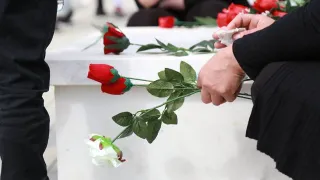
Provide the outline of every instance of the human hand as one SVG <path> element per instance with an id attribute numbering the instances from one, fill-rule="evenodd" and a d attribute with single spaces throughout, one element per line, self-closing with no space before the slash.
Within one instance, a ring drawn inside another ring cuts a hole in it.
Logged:
<path id="1" fill-rule="evenodd" d="M 274 20 L 271 18 L 264 15 L 248 14 L 239 14 L 226 26 L 228 27 L 222 27 L 222 29 L 231 30 L 231 29 L 240 28 L 245 28 L 248 30 L 238 33 L 234 34 L 233 37 L 234 40 L 241 38 L 245 35 L 253 33 L 257 31 L 265 28 L 269 26 L 274 23 L 275 20 Z M 226 47 L 225 45 L 219 42 L 216 42 L 215 45 L 216 48 L 222 48 Z M 213 36 L 214 39 L 218 39 L 218 37 L 216 33 L 214 33 Z"/>
<path id="2" fill-rule="evenodd" d="M 157 4 L 160 0 L 138 0 L 139 3 L 145 8 L 149 8 Z"/>
<path id="3" fill-rule="evenodd" d="M 207 104 L 212 103 L 217 106 L 226 102 L 226 101 L 231 102 L 235 100 L 237 96 L 241 89 L 242 80 L 245 76 L 244 72 L 233 55 L 232 46 L 228 46 L 220 51 L 211 58 L 202 68 L 199 74 L 198 83 L 198 87 L 201 88 L 201 93 L 202 101 Z"/>
<path id="4" fill-rule="evenodd" d="M 178 10 L 183 10 L 185 9 L 185 5 L 184 0 L 162 0 L 162 1 L 159 6 L 162 8 L 166 8 Z"/>

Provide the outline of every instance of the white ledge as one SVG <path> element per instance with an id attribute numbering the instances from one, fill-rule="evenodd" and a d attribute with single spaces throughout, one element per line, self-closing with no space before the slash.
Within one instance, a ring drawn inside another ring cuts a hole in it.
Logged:
<path id="1" fill-rule="evenodd" d="M 184 61 L 192 65 L 198 73 L 201 68 L 214 54 L 193 54 L 188 56 L 180 57 L 172 56 L 164 54 L 159 51 L 153 51 L 141 53 L 136 53 L 138 46 L 131 46 L 119 55 L 114 55 L 110 54 L 106 55 L 103 54 L 103 47 L 102 40 L 97 44 L 83 52 L 82 49 L 96 40 L 101 34 L 97 31 L 91 33 L 86 37 L 79 41 L 57 50 L 48 52 L 46 59 L 51 69 L 51 85 L 57 86 L 84 85 L 96 85 L 97 83 L 91 80 L 87 79 L 88 66 L 92 63 L 110 64 L 116 68 L 123 76 L 131 77 L 154 80 L 158 78 L 157 73 L 165 68 L 169 68 L 178 70 L 180 62 Z M 177 46 L 187 48 L 203 40 L 208 40 L 212 39 L 212 35 L 218 28 L 195 28 L 189 29 L 185 28 L 163 29 L 155 27 L 143 27 L 141 28 L 126 28 L 122 29 L 131 42 L 137 44 L 141 44 L 156 43 L 155 38 L 156 38 L 166 43 L 171 43 Z"/>

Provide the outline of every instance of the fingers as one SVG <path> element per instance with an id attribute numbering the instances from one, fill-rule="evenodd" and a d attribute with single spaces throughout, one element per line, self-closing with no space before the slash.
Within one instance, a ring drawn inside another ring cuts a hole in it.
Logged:
<path id="1" fill-rule="evenodd" d="M 203 103 L 208 104 L 212 102 L 211 100 L 211 96 L 209 92 L 205 89 L 201 89 L 201 98 L 203 102 Z"/>
<path id="2" fill-rule="evenodd" d="M 226 100 L 221 96 L 217 93 L 211 93 L 205 89 L 202 89 L 201 92 L 201 98 L 203 102 L 203 103 L 207 104 L 211 103 L 217 106 L 218 106 L 226 102 Z"/>
<path id="3" fill-rule="evenodd" d="M 254 29 L 252 29 L 238 33 L 237 33 L 233 35 L 233 39 L 236 40 L 242 38 L 244 36 L 255 32 L 259 30 L 256 28 Z"/>
<path id="4" fill-rule="evenodd" d="M 250 29 L 254 28 L 254 24 L 257 24 L 256 20 L 257 15 L 253 14 L 238 14 L 227 26 L 228 29 L 243 28 Z"/>
<path id="5" fill-rule="evenodd" d="M 218 106 L 226 102 L 226 100 L 221 96 L 217 93 L 213 93 L 212 95 L 211 93 L 211 101 L 214 105 Z"/>
<path id="6" fill-rule="evenodd" d="M 215 48 L 220 49 L 226 47 L 226 45 L 225 45 L 220 42 L 215 42 L 214 45 Z"/>

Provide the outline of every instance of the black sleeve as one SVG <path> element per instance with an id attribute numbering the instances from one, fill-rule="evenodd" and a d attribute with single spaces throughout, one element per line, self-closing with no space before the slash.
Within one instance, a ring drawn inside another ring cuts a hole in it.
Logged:
<path id="1" fill-rule="evenodd" d="M 138 8 L 141 9 L 146 9 L 141 5 L 142 4 L 138 2 L 138 0 L 135 0 L 136 3 Z M 157 8 L 162 0 L 160 0 L 157 4 L 151 7 L 152 8 Z"/>
<path id="2" fill-rule="evenodd" d="M 235 41 L 233 44 L 233 52 L 240 65 L 248 75 L 250 78 L 255 79 L 263 68 L 270 63 L 280 61 L 293 61 L 316 60 L 320 61 L 320 0 L 312 0 L 310 3 L 287 15 L 280 19 L 270 26 L 262 30 L 244 37 Z"/>

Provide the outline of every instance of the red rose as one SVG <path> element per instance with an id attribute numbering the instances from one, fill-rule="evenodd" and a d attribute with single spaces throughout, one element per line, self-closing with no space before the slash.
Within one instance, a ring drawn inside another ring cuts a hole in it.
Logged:
<path id="1" fill-rule="evenodd" d="M 103 36 L 104 42 L 104 54 L 115 53 L 113 54 L 118 54 L 122 52 L 123 50 L 127 49 L 130 44 L 130 42 L 128 38 L 116 27 L 112 24 L 111 23 L 107 23 L 104 27 L 103 29 L 104 37 Z"/>
<path id="2" fill-rule="evenodd" d="M 242 5 L 231 3 L 228 8 L 228 13 L 236 13 L 238 14 L 242 12 L 244 13 L 247 12 L 248 7 Z"/>
<path id="3" fill-rule="evenodd" d="M 130 90 L 133 85 L 130 80 L 131 79 L 125 79 L 127 78 L 120 77 L 117 81 L 111 84 L 102 84 L 101 86 L 101 90 L 102 92 L 114 95 L 119 95 L 123 94 L 128 91 Z"/>
<path id="4" fill-rule="evenodd" d="M 287 13 L 286 12 L 278 11 L 273 11 L 272 14 L 273 16 L 278 17 L 282 17 L 286 15 Z"/>
<path id="5" fill-rule="evenodd" d="M 220 27 L 227 26 L 228 24 L 227 17 L 227 13 L 218 13 L 216 23 L 217 21 L 217 25 Z"/>
<path id="6" fill-rule="evenodd" d="M 240 13 L 248 13 L 248 10 L 249 8 L 245 6 L 232 3 L 231 3 L 228 8 L 229 9 L 224 9 L 223 8 L 222 13 L 218 13 L 217 20 L 217 24 L 219 27 L 226 26 Z"/>
<path id="7" fill-rule="evenodd" d="M 112 83 L 119 79 L 120 76 L 119 75 L 117 70 L 112 66 L 105 64 L 90 64 L 89 67 L 88 78 L 94 80 L 103 84 L 107 84 Z"/>
<path id="8" fill-rule="evenodd" d="M 277 8 L 278 6 L 278 0 L 256 0 L 253 5 L 253 8 L 259 12 L 261 13 L 262 12 L 269 11 L 274 8 Z"/>
<path id="9" fill-rule="evenodd" d="M 166 28 L 173 28 L 175 24 L 175 17 L 171 16 L 164 16 L 166 17 L 161 17 L 158 19 L 158 23 L 159 27 Z"/>

